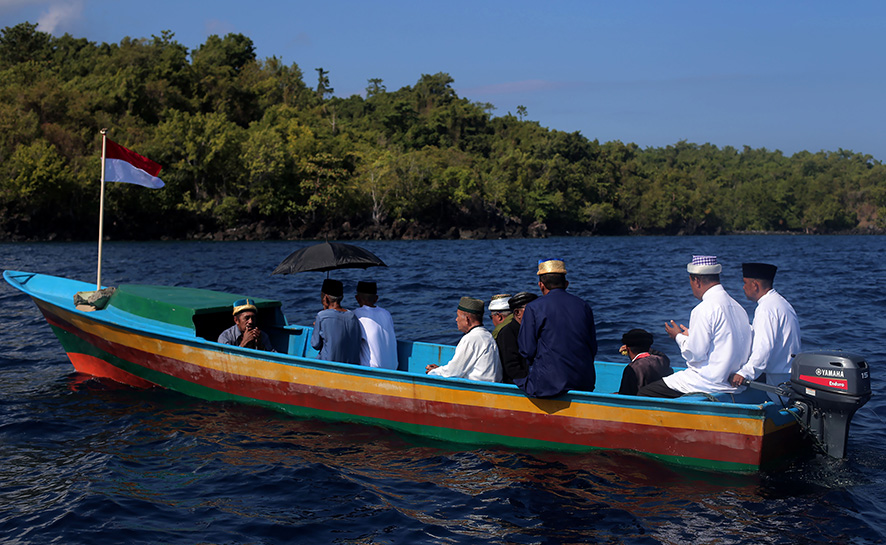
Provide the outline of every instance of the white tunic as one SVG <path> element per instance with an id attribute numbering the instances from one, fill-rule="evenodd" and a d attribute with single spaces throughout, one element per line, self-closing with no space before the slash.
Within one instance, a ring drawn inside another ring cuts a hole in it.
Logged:
<path id="1" fill-rule="evenodd" d="M 456 377 L 479 381 L 500 382 L 502 378 L 502 368 L 498 348 L 494 338 L 488 330 L 481 326 L 476 326 L 463 336 L 456 347 L 454 356 L 447 364 L 431 370 L 428 374 L 446 377 Z"/>
<path id="2" fill-rule="evenodd" d="M 686 361 L 687 369 L 663 378 L 668 387 L 684 393 L 703 392 L 710 393 L 738 391 L 729 382 L 730 375 L 738 371 L 748 359 L 752 340 L 752 333 L 746 311 L 728 295 L 722 285 L 717 284 L 705 292 L 700 303 L 692 310 L 689 327 L 689 335 L 678 334 L 675 339 Z"/>
<path id="3" fill-rule="evenodd" d="M 361 326 L 360 364 L 364 366 L 392 369 L 398 368 L 397 345 L 392 317 L 388 311 L 379 307 L 362 306 L 354 311 Z"/>
<path id="4" fill-rule="evenodd" d="M 799 323 L 795 310 L 776 290 L 772 289 L 758 299 L 753 322 L 753 340 L 751 354 L 748 362 L 737 372 L 748 380 L 753 380 L 765 372 L 767 384 L 777 385 L 790 379 L 791 356 L 800 352 L 801 338 Z"/>

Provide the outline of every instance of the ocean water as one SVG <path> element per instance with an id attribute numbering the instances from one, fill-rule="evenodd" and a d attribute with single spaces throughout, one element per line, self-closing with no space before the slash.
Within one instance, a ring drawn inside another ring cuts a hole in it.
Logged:
<path id="1" fill-rule="evenodd" d="M 728 236 L 716 237 L 569 238 L 489 241 L 399 241 L 358 243 L 381 257 L 389 267 L 331 272 L 351 295 L 358 279 L 378 281 L 381 305 L 392 311 L 399 338 L 454 344 L 460 336 L 455 326 L 455 305 L 463 294 L 488 300 L 493 294 L 537 291 L 535 269 L 538 258 L 564 258 L 572 292 L 592 303 L 597 321 L 601 360 L 619 361 L 620 336 L 638 326 L 655 333 L 657 347 L 679 363 L 679 354 L 662 327 L 667 319 L 687 323 L 694 303 L 684 269 L 692 254 L 716 254 L 724 265 L 723 286 L 753 314 L 753 306 L 741 293 L 741 261 L 768 261 L 780 266 L 775 286 L 793 304 L 801 320 L 804 350 L 840 349 L 865 355 L 871 365 L 874 396 L 853 418 L 847 460 L 806 457 L 776 471 L 745 475 L 687 470 L 634 454 L 608 451 L 582 455 L 492 448 L 471 448 L 434 442 L 370 426 L 297 419 L 263 409 L 231 403 L 205 402 L 160 389 L 138 390 L 74 373 L 57 340 L 30 299 L 3 283 L 0 298 L 5 317 L 0 369 L 0 542 L 19 544 L 72 543 L 268 544 L 275 543 L 627 543 L 698 544 L 886 543 L 886 432 L 884 403 L 886 236 Z M 210 288 L 281 299 L 290 322 L 309 324 L 319 309 L 319 287 L 326 273 L 270 276 L 276 264 L 308 242 L 156 242 L 104 244 L 103 284 L 146 283 Z M 95 243 L 0 244 L 1 268 L 39 272 L 92 281 L 96 276 Z"/>

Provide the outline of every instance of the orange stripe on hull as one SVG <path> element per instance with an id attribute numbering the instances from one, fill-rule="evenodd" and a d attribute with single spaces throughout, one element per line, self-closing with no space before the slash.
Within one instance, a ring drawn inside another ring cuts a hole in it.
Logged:
<path id="1" fill-rule="evenodd" d="M 152 383 L 147 381 L 123 370 L 113 366 L 105 361 L 89 355 L 78 353 L 67 353 L 68 356 L 76 371 L 98 377 L 108 378 L 124 384 L 138 388 L 151 388 L 156 386 Z"/>

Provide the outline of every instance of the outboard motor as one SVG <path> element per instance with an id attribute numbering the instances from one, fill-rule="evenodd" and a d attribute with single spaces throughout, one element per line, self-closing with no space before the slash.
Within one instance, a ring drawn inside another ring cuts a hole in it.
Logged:
<path id="1" fill-rule="evenodd" d="M 855 412 L 871 398 L 870 373 L 868 364 L 862 357 L 837 351 L 820 351 L 798 354 L 793 358 L 791 373 L 791 387 L 794 393 L 791 397 L 797 407 L 801 409 L 801 425 L 816 437 L 827 455 L 838 458 L 845 457 L 850 421 Z"/>
<path id="2" fill-rule="evenodd" d="M 813 436 L 827 455 L 837 458 L 845 458 L 850 421 L 855 412 L 871 398 L 870 375 L 868 364 L 862 357 L 838 351 L 818 351 L 794 355 L 792 360 L 790 384 L 776 387 L 754 382 L 748 384 L 754 388 L 772 392 L 790 398 L 790 406 L 799 410 L 798 420 L 802 428 Z"/>

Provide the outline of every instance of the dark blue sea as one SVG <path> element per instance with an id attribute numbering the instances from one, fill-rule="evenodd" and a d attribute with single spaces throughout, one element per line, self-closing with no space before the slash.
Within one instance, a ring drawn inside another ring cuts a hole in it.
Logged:
<path id="1" fill-rule="evenodd" d="M 642 327 L 656 334 L 656 347 L 680 361 L 662 326 L 669 318 L 686 324 L 694 304 L 684 267 L 693 254 L 716 254 L 724 265 L 723 284 L 752 314 L 754 306 L 742 295 L 740 263 L 763 260 L 780 266 L 775 287 L 792 302 L 800 317 L 804 350 L 840 349 L 865 355 L 871 365 L 874 397 L 853 419 L 847 459 L 802 458 L 779 470 L 746 475 L 680 469 L 631 453 L 603 452 L 582 455 L 490 448 L 470 448 L 425 440 L 374 427 L 298 419 L 251 406 L 198 400 L 160 389 L 139 390 L 76 374 L 33 302 L 4 283 L 0 290 L 4 318 L 0 362 L 0 542 L 12 544 L 280 544 L 284 543 L 389 544 L 519 543 L 756 544 L 886 543 L 886 313 L 886 236 L 724 236 L 720 237 L 569 238 L 487 241 L 404 241 L 359 243 L 387 262 L 388 268 L 332 272 L 352 294 L 358 279 L 376 280 L 383 305 L 392 312 L 400 339 L 456 343 L 455 308 L 460 295 L 489 299 L 493 294 L 537 290 L 535 272 L 538 258 L 563 258 L 567 265 L 571 291 L 590 302 L 596 314 L 601 360 L 619 361 L 620 336 L 631 328 Z M 104 244 L 103 284 L 146 283 L 208 288 L 282 299 L 289 322 L 309 324 L 320 307 L 319 288 L 325 273 L 270 276 L 276 264 L 308 242 L 156 242 Z M 96 243 L 0 244 L 0 268 L 31 271 L 95 281 Z"/>

